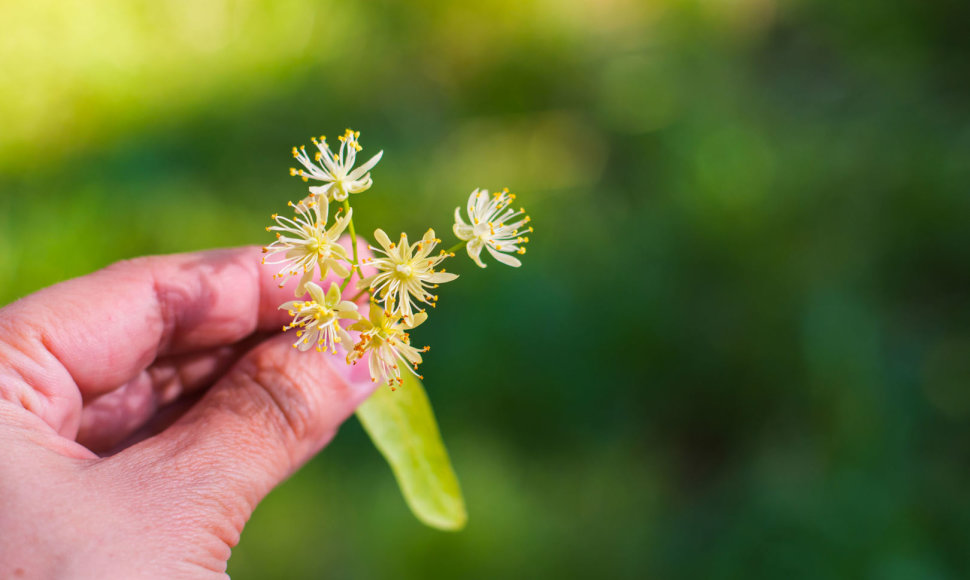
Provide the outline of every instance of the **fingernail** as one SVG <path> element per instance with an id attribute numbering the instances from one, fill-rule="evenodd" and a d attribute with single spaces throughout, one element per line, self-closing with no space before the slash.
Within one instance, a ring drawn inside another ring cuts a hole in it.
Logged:
<path id="1" fill-rule="evenodd" d="M 375 389 L 376 385 L 371 379 L 368 368 L 366 355 L 356 363 L 358 364 L 347 364 L 344 358 L 339 356 L 328 357 L 329 364 L 336 374 L 342 378 L 352 389 L 368 395 Z"/>

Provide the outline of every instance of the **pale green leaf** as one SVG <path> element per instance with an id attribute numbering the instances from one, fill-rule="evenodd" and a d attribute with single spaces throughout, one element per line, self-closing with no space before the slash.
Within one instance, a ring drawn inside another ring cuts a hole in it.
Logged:
<path id="1" fill-rule="evenodd" d="M 443 443 L 430 403 L 420 380 L 409 373 L 403 373 L 404 383 L 394 391 L 385 386 L 380 387 L 357 411 L 357 416 L 377 448 L 384 456 L 390 465 L 406 501 L 417 518 L 429 526 L 444 530 L 455 531 L 462 529 L 467 519 L 464 502 L 458 482 Z"/>

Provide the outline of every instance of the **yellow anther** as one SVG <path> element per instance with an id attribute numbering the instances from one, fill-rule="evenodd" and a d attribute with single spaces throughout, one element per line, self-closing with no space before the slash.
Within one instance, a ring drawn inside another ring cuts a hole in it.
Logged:
<path id="1" fill-rule="evenodd" d="M 299 155 L 299 153 L 297 147 L 294 146 L 292 149 L 292 153 L 293 157 L 298 157 Z"/>
<path id="2" fill-rule="evenodd" d="M 315 161 L 320 161 L 322 157 L 322 153 L 319 151 L 317 151 L 314 156 Z"/>
<path id="3" fill-rule="evenodd" d="M 294 168 L 290 168 L 289 173 L 292 176 L 296 176 L 297 174 L 297 170 Z"/>

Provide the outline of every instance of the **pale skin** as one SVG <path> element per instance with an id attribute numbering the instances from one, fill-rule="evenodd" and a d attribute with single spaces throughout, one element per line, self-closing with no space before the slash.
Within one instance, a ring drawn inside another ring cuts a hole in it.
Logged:
<path id="1" fill-rule="evenodd" d="M 244 526 L 260 499 L 330 442 L 339 426 L 374 389 L 364 365 L 348 368 L 339 356 L 293 349 L 294 336 L 279 334 L 289 315 L 276 307 L 293 297 L 292 284 L 281 290 L 261 266 L 258 247 L 133 259 L 39 291 L 0 310 L 0 578 L 226 578 L 226 564 Z"/>

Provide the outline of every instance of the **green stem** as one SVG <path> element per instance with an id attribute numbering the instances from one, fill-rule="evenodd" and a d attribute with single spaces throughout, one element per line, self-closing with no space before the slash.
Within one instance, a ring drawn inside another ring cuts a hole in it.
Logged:
<path id="1" fill-rule="evenodd" d="M 452 254 L 456 252 L 458 250 L 464 247 L 467 243 L 466 241 L 461 241 L 446 250 L 446 253 Z"/>
<path id="2" fill-rule="evenodd" d="M 352 216 L 348 225 L 351 238 L 353 260 L 350 275 L 345 279 L 340 288 L 341 293 L 346 289 L 353 275 L 355 269 L 360 273 L 356 235 Z M 351 210 L 349 198 L 344 200 L 343 205 L 344 211 L 350 215 Z"/>
<path id="3" fill-rule="evenodd" d="M 357 294 L 352 297 L 351 300 L 352 302 L 356 302 L 361 296 L 368 292 L 369 288 L 365 288 L 360 290 Z"/>

